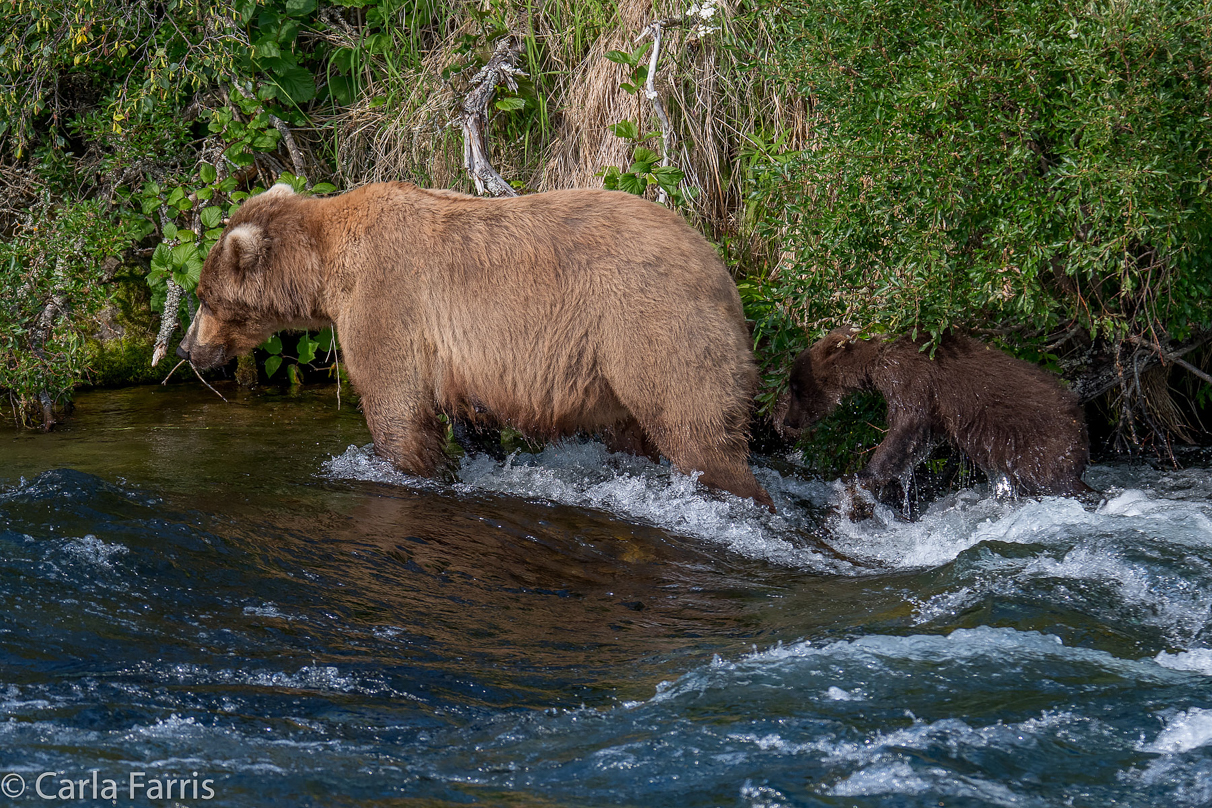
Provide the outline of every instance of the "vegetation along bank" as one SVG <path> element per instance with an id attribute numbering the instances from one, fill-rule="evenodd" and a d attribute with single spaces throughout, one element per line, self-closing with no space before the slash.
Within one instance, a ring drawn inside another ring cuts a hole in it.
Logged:
<path id="1" fill-rule="evenodd" d="M 717 245 L 739 284 L 765 376 L 759 402 L 765 415 L 777 408 L 791 357 L 839 323 L 858 324 L 868 333 L 915 333 L 936 340 L 951 327 L 1060 372 L 1085 404 L 1098 446 L 1169 458 L 1176 444 L 1209 442 L 1212 340 L 1212 21 L 1204 2 L 1013 3 L 826 0 L 694 3 L 561 0 L 454 2 L 383 0 L 193 2 L 126 0 L 19 0 L 0 9 L 0 381 L 10 418 L 26 427 L 50 427 L 80 387 L 160 381 L 177 361 L 150 364 L 156 345 L 168 356 L 196 304 L 191 294 L 203 260 L 233 206 L 277 180 L 319 194 L 386 179 L 494 195 L 600 185 L 643 195 L 674 208 Z M 332 332 L 276 336 L 239 369 L 244 381 L 294 383 L 337 375 Z M 859 398 L 806 439 L 807 461 L 824 474 L 850 470 L 879 439 L 879 401 Z"/>

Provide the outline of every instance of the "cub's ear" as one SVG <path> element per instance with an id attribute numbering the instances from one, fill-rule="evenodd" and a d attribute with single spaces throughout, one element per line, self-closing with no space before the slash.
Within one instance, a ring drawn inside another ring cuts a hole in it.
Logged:
<path id="1" fill-rule="evenodd" d="M 250 223 L 246 223 L 237 226 L 227 234 L 225 247 L 231 254 L 232 261 L 242 274 L 247 275 L 259 269 L 268 247 L 268 240 L 261 226 Z"/>
<path id="2" fill-rule="evenodd" d="M 825 342 L 821 355 L 825 358 L 836 355 L 850 348 L 852 344 L 852 338 L 842 335 L 832 335 L 825 338 Z"/>

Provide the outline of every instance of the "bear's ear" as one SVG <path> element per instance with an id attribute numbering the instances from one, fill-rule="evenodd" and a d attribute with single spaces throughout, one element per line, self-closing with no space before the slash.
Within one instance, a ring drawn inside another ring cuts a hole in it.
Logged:
<path id="1" fill-rule="evenodd" d="M 242 276 L 256 271 L 264 258 L 268 241 L 261 226 L 250 223 L 245 223 L 237 226 L 227 234 L 226 249 L 230 251 L 232 261 Z"/>
<path id="2" fill-rule="evenodd" d="M 294 190 L 289 184 L 282 182 L 278 182 L 262 193 L 261 196 L 266 197 L 281 195 L 294 195 Z"/>
<path id="3" fill-rule="evenodd" d="M 831 357 L 841 353 L 850 348 L 853 343 L 852 338 L 843 335 L 839 335 L 830 339 L 826 344 L 823 353 L 824 358 Z"/>

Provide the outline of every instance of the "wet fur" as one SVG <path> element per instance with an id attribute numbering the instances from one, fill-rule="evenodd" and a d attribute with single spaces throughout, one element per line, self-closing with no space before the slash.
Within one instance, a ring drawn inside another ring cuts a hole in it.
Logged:
<path id="1" fill-rule="evenodd" d="M 1057 379 L 1042 369 L 972 339 L 954 334 L 945 335 L 932 358 L 921 350 L 924 342 L 907 338 L 857 340 L 854 328 L 836 329 L 796 358 L 790 376 L 791 392 L 785 423 L 792 428 L 806 427 L 832 412 L 848 394 L 862 389 L 881 392 L 888 404 L 888 432 L 859 476 L 861 484 L 878 494 L 884 486 L 910 472 L 938 441 L 949 441 L 991 476 L 1006 475 L 1021 494 L 1075 494 L 1090 490 L 1080 479 L 1088 460 L 1088 441 L 1082 412 L 1075 396 L 1061 387 Z"/>
<path id="2" fill-rule="evenodd" d="M 614 447 L 649 455 L 664 454 L 683 472 L 701 471 L 703 483 L 771 504 L 748 467 L 747 427 L 757 376 L 737 290 L 711 245 L 673 212 L 628 194 L 590 190 L 562 191 L 505 199 L 485 199 L 385 182 L 326 199 L 300 197 L 281 185 L 243 203 L 205 263 L 197 291 L 203 306 L 181 348 L 200 367 L 222 364 L 284 328 L 316 328 L 335 321 L 350 379 L 358 390 L 377 451 L 411 474 L 432 475 L 445 462 L 438 413 L 508 424 L 532 439 L 604 431 Z"/>

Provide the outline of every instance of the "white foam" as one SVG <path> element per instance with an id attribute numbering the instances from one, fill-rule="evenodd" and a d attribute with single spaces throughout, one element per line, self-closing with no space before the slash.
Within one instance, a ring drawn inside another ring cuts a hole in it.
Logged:
<path id="1" fill-rule="evenodd" d="M 1099 536 L 1140 537 L 1176 544 L 1212 546 L 1212 505 L 1189 493 L 1212 488 L 1212 476 L 1204 470 L 1148 478 L 1149 485 L 1123 490 L 1112 488 L 1100 508 L 1089 510 L 1077 499 L 1058 497 L 1014 500 L 998 499 L 986 489 L 964 489 L 932 503 L 915 523 L 904 522 L 885 506 L 877 505 L 874 517 L 855 524 L 840 516 L 822 522 L 819 510 L 842 499 L 841 484 L 804 480 L 758 466 L 753 470 L 774 500 L 778 512 L 773 514 L 747 500 L 710 491 L 665 463 L 609 452 L 601 443 L 568 441 L 552 445 L 535 455 L 516 453 L 502 463 L 482 454 L 463 457 L 453 491 L 467 495 L 493 493 L 572 506 L 605 510 L 623 519 L 651 524 L 670 533 L 700 539 L 750 558 L 798 569 L 844 575 L 865 574 L 874 569 L 912 569 L 944 566 L 981 543 L 1028 544 L 1068 551 Z M 1157 585 L 1100 548 L 1084 556 L 1074 554 L 1058 565 L 1044 559 L 1027 573 L 1094 578 L 1115 582 L 1123 597 L 1150 604 Z M 325 473 L 331 478 L 364 480 L 435 491 L 440 484 L 401 473 L 367 447 L 351 447 L 325 464 Z M 1212 604 L 1171 593 L 1171 601 L 1159 605 L 1158 619 L 1174 618 L 1188 628 L 1210 618 Z M 920 622 L 962 609 L 983 593 L 968 586 L 917 605 Z M 1123 473 L 1094 468 L 1093 476 L 1120 478 Z M 1020 563 L 1000 572 L 1011 577 L 1023 571 Z M 824 541 L 837 555 L 817 551 Z"/>
<path id="2" fill-rule="evenodd" d="M 776 789 L 766 785 L 753 784 L 752 780 L 746 779 L 741 787 L 739 796 L 745 808 L 787 808 L 793 804 L 784 795 Z"/>
<path id="3" fill-rule="evenodd" d="M 803 570 L 851 572 L 849 563 L 796 545 L 804 532 L 819 533 L 819 528 L 803 508 L 803 503 L 826 502 L 828 488 L 822 483 L 785 478 L 769 469 L 756 469 L 779 509 L 774 515 L 750 500 L 708 490 L 693 477 L 680 474 L 665 463 L 655 464 L 643 458 L 609 452 L 600 442 L 566 442 L 553 444 L 534 456 L 516 452 L 502 463 L 482 454 L 463 458 L 453 490 L 466 495 L 493 493 L 608 511 L 624 518 L 651 524 L 674 534 L 702 539 L 749 557 Z M 432 489 L 434 483 L 401 473 L 373 452 L 373 447 L 351 448 L 324 464 L 325 473 L 332 478 L 361 480 Z"/>
<path id="4" fill-rule="evenodd" d="M 69 540 L 64 543 L 63 548 L 67 553 L 96 566 L 111 569 L 113 565 L 113 558 L 128 553 L 128 547 L 115 543 L 111 544 L 103 541 L 93 534 L 87 534 L 83 537 Z"/>
<path id="5" fill-rule="evenodd" d="M 1142 746 L 1140 750 L 1162 754 L 1173 754 L 1186 752 L 1212 743 L 1212 709 L 1192 708 L 1178 713 L 1168 721 L 1158 737 L 1151 743 Z"/>
<path id="6" fill-rule="evenodd" d="M 1127 561 L 1116 551 L 1100 544 L 1078 546 L 1070 551 L 1059 561 L 1046 556 L 1030 559 L 1021 570 L 1020 576 L 1057 578 L 1075 581 L 1095 581 L 1113 588 L 1123 604 L 1142 622 L 1162 629 L 1172 640 L 1183 642 L 1195 637 L 1212 619 L 1212 596 L 1202 588 L 1191 586 L 1184 580 L 1176 580 L 1173 575 L 1144 564 Z"/>
<path id="7" fill-rule="evenodd" d="M 833 796 L 866 796 L 880 794 L 919 794 L 930 790 L 932 786 L 928 781 L 919 776 L 906 761 L 892 761 L 887 763 L 874 765 L 856 772 L 846 779 L 829 790 Z M 943 770 L 934 770 L 930 773 L 944 779 L 947 773 Z"/>
<path id="8" fill-rule="evenodd" d="M 827 699 L 835 701 L 859 701 L 864 699 L 864 695 L 861 689 L 856 689 L 853 691 L 848 691 L 842 688 L 835 686 L 830 686 L 825 695 Z"/>
<path id="9" fill-rule="evenodd" d="M 291 620 L 295 620 L 300 618 L 292 617 L 282 612 L 275 604 L 267 602 L 259 606 L 245 606 L 242 613 L 248 616 L 253 616 Z"/>
<path id="10" fill-rule="evenodd" d="M 400 698 L 415 698 L 409 694 L 400 692 L 378 679 L 360 677 L 342 674 L 338 667 L 329 665 L 304 665 L 294 673 L 268 670 L 250 671 L 226 669 L 213 670 L 202 666 L 182 663 L 165 669 L 162 674 L 186 684 L 210 684 L 239 685 L 277 689 L 324 692 L 358 693 L 368 695 L 390 695 Z"/>
<path id="11" fill-rule="evenodd" d="M 1157 654 L 1154 661 L 1161 666 L 1175 670 L 1196 672 L 1206 675 L 1212 676 L 1212 650 L 1201 648 L 1172 654 L 1163 651 Z"/>

